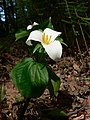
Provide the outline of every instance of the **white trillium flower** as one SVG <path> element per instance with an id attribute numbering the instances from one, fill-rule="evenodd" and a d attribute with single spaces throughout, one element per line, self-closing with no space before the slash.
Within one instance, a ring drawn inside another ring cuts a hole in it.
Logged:
<path id="1" fill-rule="evenodd" d="M 32 28 L 33 26 L 38 25 L 39 25 L 39 24 L 35 22 L 31 25 L 29 25 L 27 26 L 27 30 L 33 29 Z"/>
<path id="2" fill-rule="evenodd" d="M 61 57 L 62 53 L 62 47 L 61 43 L 57 40 L 56 41 L 56 37 L 60 35 L 61 33 L 62 32 L 58 32 L 53 30 L 49 28 L 46 28 L 43 32 L 38 30 L 32 31 L 29 36 L 26 42 L 27 45 L 30 45 L 31 40 L 32 40 L 36 41 L 41 42 L 42 46 L 46 49 L 45 50 L 49 56 L 49 57 L 55 61 L 56 61 Z"/>

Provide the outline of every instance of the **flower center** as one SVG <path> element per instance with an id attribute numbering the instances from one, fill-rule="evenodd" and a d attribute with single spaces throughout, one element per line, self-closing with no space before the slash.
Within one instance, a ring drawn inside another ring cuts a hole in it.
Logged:
<path id="1" fill-rule="evenodd" d="M 51 35 L 49 36 L 44 33 L 43 33 L 42 37 L 42 41 L 43 43 L 48 45 L 49 44 L 50 44 L 52 36 Z"/>

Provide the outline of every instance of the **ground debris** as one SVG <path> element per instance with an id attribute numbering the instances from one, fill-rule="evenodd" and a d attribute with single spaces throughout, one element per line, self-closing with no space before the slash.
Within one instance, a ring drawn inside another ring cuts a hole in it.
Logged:
<path id="1" fill-rule="evenodd" d="M 54 102 L 50 99 L 50 95 L 48 90 L 46 89 L 44 93 L 40 98 L 36 99 L 32 99 L 29 103 L 29 105 L 25 113 L 25 120 L 31 119 L 34 120 L 52 120 L 47 118 L 46 119 L 43 117 L 46 111 L 47 114 L 49 109 L 50 110 L 54 108 L 58 108 L 67 113 L 68 117 L 69 120 L 90 120 L 90 57 L 83 53 L 83 65 L 80 61 L 80 59 L 77 59 L 71 55 L 65 56 L 60 59 L 56 64 L 50 64 L 50 65 L 57 75 L 57 76 L 61 78 L 61 83 L 60 88 Z M 24 51 L 19 51 L 18 48 L 18 46 L 16 46 L 12 53 L 5 53 L 0 55 L 0 85 L 3 84 L 4 84 L 5 88 L 5 95 L 3 101 L 1 102 L 0 109 L 1 113 L 0 114 L 0 119 L 3 120 L 17 120 L 17 114 L 19 102 L 17 102 L 17 95 L 20 102 L 22 99 L 22 97 L 18 91 L 17 91 L 12 82 L 10 79 L 9 74 L 13 66 L 25 56 L 27 56 L 28 53 L 23 50 Z"/>

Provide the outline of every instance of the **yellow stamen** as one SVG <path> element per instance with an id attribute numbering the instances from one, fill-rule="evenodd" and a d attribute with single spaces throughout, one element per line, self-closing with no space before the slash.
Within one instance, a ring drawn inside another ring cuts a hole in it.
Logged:
<path id="1" fill-rule="evenodd" d="M 43 43 L 48 45 L 49 44 L 50 44 L 52 36 L 49 37 L 49 36 L 44 33 L 42 36 L 42 41 Z"/>

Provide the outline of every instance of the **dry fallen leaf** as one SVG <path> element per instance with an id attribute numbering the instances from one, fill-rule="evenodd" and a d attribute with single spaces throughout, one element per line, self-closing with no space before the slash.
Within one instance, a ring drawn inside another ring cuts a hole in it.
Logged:
<path id="1" fill-rule="evenodd" d="M 71 119 L 74 120 L 84 120 L 84 115 L 83 114 L 78 117 Z"/>
<path id="2" fill-rule="evenodd" d="M 74 62 L 73 67 L 76 71 L 80 72 L 80 70 L 79 66 L 75 63 Z"/>

